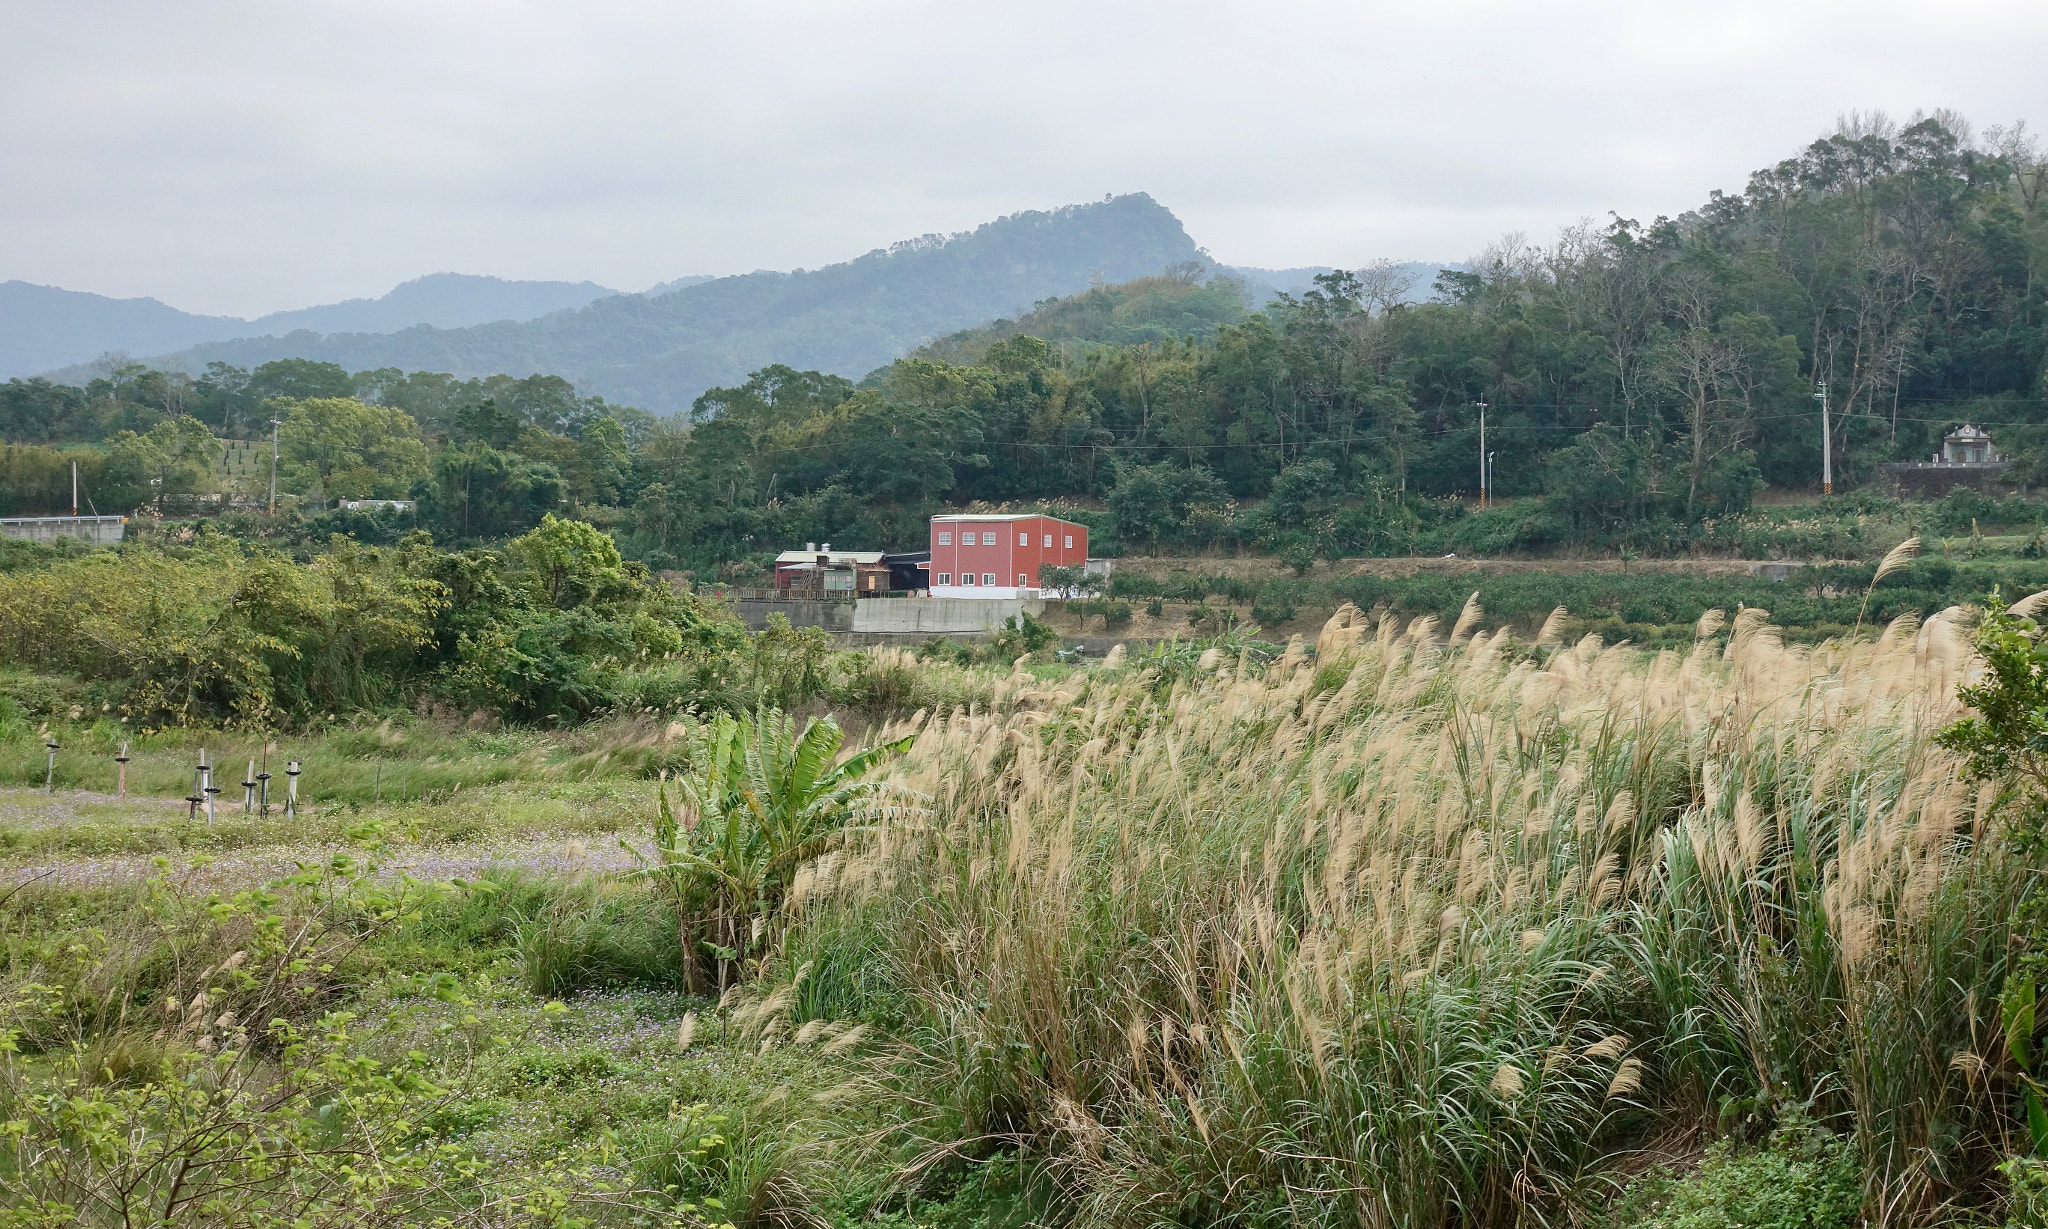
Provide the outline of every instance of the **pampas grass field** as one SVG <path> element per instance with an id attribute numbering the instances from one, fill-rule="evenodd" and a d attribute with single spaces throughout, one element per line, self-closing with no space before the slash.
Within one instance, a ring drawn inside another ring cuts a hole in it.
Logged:
<path id="1" fill-rule="evenodd" d="M 826 834 L 762 854 L 752 888 L 722 890 L 718 994 L 696 995 L 687 893 L 626 869 L 647 858 L 658 774 L 696 773 L 697 732 L 652 719 L 499 754 L 489 786 L 441 797 L 421 787 L 392 814 L 337 805 L 294 832 L 223 827 L 203 842 L 153 836 L 166 817 L 85 842 L 32 824 L 14 841 L 4 987 L 17 1051 L 0 1057 L 0 1203 L 22 1224 L 119 1224 L 108 1189 L 184 1209 L 163 1224 L 289 1224 L 247 1199 L 326 1210 L 303 1224 L 1000 1226 L 1671 1227 L 2024 1224 L 2016 1158 L 2032 1150 L 2019 1100 L 2025 1079 L 2003 1014 L 2034 868 L 2006 833 L 2019 800 L 1933 738 L 1966 712 L 1956 692 L 1980 666 L 1972 613 L 1906 617 L 1861 638 L 1789 646 L 1760 610 L 1708 611 L 1684 651 L 1491 632 L 1476 600 L 1449 626 L 1344 607 L 1312 643 L 1172 645 L 1076 668 L 934 666 L 899 650 L 866 651 L 865 673 L 952 698 L 906 720 L 883 721 L 836 753 L 904 740 Z M 288 840 L 345 843 L 367 824 L 379 868 L 306 868 L 265 888 L 230 883 Z M 60 872 L 68 859 L 199 847 L 216 859 L 205 878 Z M 201 1116 L 239 1159 L 176 1151 L 165 1115 Z M 717 799 L 695 786 L 666 839 L 686 844 Z M 349 1152 L 307 1124 L 340 1113 L 366 1142 Z M 178 1200 L 189 1172 L 221 1180 L 206 1213 Z M 246 1024 L 260 1012 L 304 1039 L 270 1046 Z M 359 788 L 365 770 L 336 743 L 330 775 Z M 781 806 L 756 783 L 732 795 L 740 812 Z"/>
<path id="2" fill-rule="evenodd" d="M 1432 619 L 1404 625 L 1348 608 L 1266 668 L 1211 650 L 1185 678 L 1132 668 L 1084 671 L 1050 684 L 1013 674 L 988 708 L 925 719 L 894 777 L 915 817 L 875 827 L 798 879 L 790 952 L 808 968 L 806 1011 L 902 1019 L 884 1082 L 904 1106 L 907 1169 L 1014 1150 L 1034 1160 L 1074 1223 L 1423 1226 L 1584 1223 L 1634 1173 L 1695 1158 L 1709 1139 L 1760 1135 L 1795 1114 L 1847 1140 L 1861 1166 L 1863 1223 L 1908 1226 L 1975 1214 L 2017 1141 L 1997 1008 L 2022 873 L 1993 838 L 1999 791 L 1970 784 L 1929 737 L 1960 714 L 1955 689 L 1971 665 L 1963 611 L 1895 622 L 1872 642 L 1788 648 L 1757 609 L 1704 618 L 1692 651 L 1647 653 L 1590 637 L 1551 655 L 1479 630 L 1476 607 L 1441 641 Z"/>

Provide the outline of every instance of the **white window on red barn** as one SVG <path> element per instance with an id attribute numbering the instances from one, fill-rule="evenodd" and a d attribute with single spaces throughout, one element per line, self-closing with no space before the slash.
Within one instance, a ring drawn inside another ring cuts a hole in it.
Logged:
<path id="1" fill-rule="evenodd" d="M 939 573 L 937 583 L 942 586 L 949 586 L 951 583 L 951 573 Z"/>
<path id="2" fill-rule="evenodd" d="M 1020 531 L 1018 535 L 1018 546 L 1028 546 L 1029 538 L 1028 532 Z"/>
<path id="3" fill-rule="evenodd" d="M 1019 588 L 1028 587 L 1028 583 L 1026 574 L 1019 573 L 1017 579 Z"/>
<path id="4" fill-rule="evenodd" d="M 995 532 L 989 531 L 982 535 L 984 545 L 993 545 L 997 544 L 997 536 Z"/>
<path id="5" fill-rule="evenodd" d="M 1072 549 L 1074 545 L 1074 539 L 1073 535 L 1065 535 L 1065 549 Z"/>
<path id="6" fill-rule="evenodd" d="M 941 531 L 938 535 L 938 544 L 943 545 L 952 545 L 952 535 L 950 531 Z"/>
<path id="7" fill-rule="evenodd" d="M 1050 549 L 1053 545 L 1053 535 L 1048 533 L 1043 536 L 1043 546 Z"/>
<path id="8" fill-rule="evenodd" d="M 984 586 L 993 586 L 995 583 L 995 574 L 983 574 L 982 582 Z"/>

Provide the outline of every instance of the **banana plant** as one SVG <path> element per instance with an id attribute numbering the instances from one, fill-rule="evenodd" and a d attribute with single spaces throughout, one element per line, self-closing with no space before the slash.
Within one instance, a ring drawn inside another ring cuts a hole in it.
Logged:
<path id="1" fill-rule="evenodd" d="M 677 801 L 671 804 L 666 779 L 657 788 L 657 815 L 651 848 L 644 850 L 622 842 L 640 863 L 630 875 L 657 883 L 674 908 L 689 992 L 702 992 L 704 964 L 710 963 L 721 993 L 738 962 L 775 933 L 783 900 L 798 868 L 824 854 L 841 840 L 850 821 L 881 809 L 891 787 L 867 776 L 879 763 L 909 746 L 909 736 L 838 760 L 844 734 L 832 718 L 810 719 L 799 734 L 792 716 L 764 706 L 738 719 L 724 713 L 692 732 L 687 771 L 676 777 Z"/>
<path id="2" fill-rule="evenodd" d="M 2048 1106 L 2043 1100 L 2044 1084 L 2035 1068 L 2033 1041 L 2036 1025 L 2036 984 L 2029 979 L 2008 988 L 2004 996 L 2003 1011 L 2004 1038 L 2008 1051 L 2020 1073 L 2022 1107 L 2034 1158 L 2048 1158 Z"/>

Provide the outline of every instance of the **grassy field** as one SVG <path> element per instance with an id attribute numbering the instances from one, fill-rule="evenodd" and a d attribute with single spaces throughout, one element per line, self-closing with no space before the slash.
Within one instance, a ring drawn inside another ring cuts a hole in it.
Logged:
<path id="1" fill-rule="evenodd" d="M 1854 632 L 1859 616 L 1882 623 L 1909 613 L 1923 619 L 1956 604 L 1978 605 L 2001 589 L 2007 599 L 2048 586 L 2048 560 L 1989 549 L 1945 548 L 1931 539 L 1920 557 L 1871 588 L 1878 561 L 1829 560 L 1772 567 L 1735 560 L 1345 560 L 1296 575 L 1270 558 L 1121 560 L 1106 596 L 1049 605 L 1048 618 L 1063 634 L 1147 638 L 1209 634 L 1234 623 L 1257 623 L 1269 638 L 1314 637 L 1323 622 L 1345 603 L 1407 616 L 1433 615 L 1447 627 L 1475 592 L 1492 621 L 1533 637 L 1560 605 L 1568 611 L 1560 630 L 1573 640 L 1590 633 L 1651 648 L 1689 647 L 1694 625 L 1707 610 L 1761 607 L 1790 640 L 1813 643 Z"/>
<path id="2" fill-rule="evenodd" d="M 1227 638 L 1083 665 L 960 666 L 876 651 L 859 672 L 932 670 L 971 701 L 879 722 L 838 751 L 765 720 L 637 713 L 546 734 L 397 718 L 269 739 L 178 729 L 134 737 L 128 800 L 109 793 L 118 728 L 59 714 L 57 792 L 41 793 L 45 732 L 21 719 L 0 732 L 0 935 L 9 1048 L 0 1059 L 0 1225 L 794 1225 L 1841 1226 L 2027 1224 L 2026 1039 L 2008 1008 L 2036 866 L 2008 837 L 2018 786 L 1974 783 L 1931 736 L 1964 713 L 1955 690 L 1974 668 L 1966 611 L 1904 616 L 1858 639 L 1790 644 L 1759 610 L 1707 618 L 1663 652 L 1581 636 L 1554 650 L 1481 617 L 1407 619 L 1348 607 L 1288 650 Z M 265 746 L 308 767 L 300 817 L 244 815 L 233 783 L 209 826 L 180 804 L 201 744 L 232 779 Z M 829 777 L 854 744 L 882 749 L 872 771 Z"/>

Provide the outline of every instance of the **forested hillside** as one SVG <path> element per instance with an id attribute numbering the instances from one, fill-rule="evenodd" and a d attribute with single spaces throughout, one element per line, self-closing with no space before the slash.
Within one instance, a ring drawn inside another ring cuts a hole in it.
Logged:
<path id="1" fill-rule="evenodd" d="M 1079 295 L 1043 300 L 1027 313 L 954 333 L 919 347 L 906 357 L 972 366 L 984 362 L 992 345 L 1025 334 L 1051 342 L 1066 361 L 1074 361 L 1099 346 L 1212 340 L 1220 326 L 1241 323 L 1250 313 L 1251 290 L 1240 278 L 1213 275 L 1201 262 L 1187 262 L 1160 275 L 1096 288 Z"/>
<path id="2" fill-rule="evenodd" d="M 1822 513 L 1852 520 L 1868 511 L 1876 465 L 1926 455 L 1962 420 L 1988 426 L 2028 483 L 2048 465 L 2043 344 L 2048 335 L 2048 163 L 2020 133 L 1971 138 L 1954 119 L 1838 132 L 1684 216 L 1574 228 L 1546 247 L 1511 239 L 1435 279 L 1429 303 L 1394 264 L 1322 275 L 1313 289 L 1250 312 L 1237 284 L 1186 261 L 1186 235 L 1146 198 L 997 223 L 968 238 L 909 246 L 814 274 L 720 280 L 652 300 L 629 296 L 524 327 L 603 342 L 614 355 L 647 346 L 641 373 L 711 370 L 659 346 L 688 317 L 783 354 L 830 342 L 841 360 L 811 371 L 776 362 L 696 397 L 687 414 L 664 419 L 576 389 L 559 376 L 473 378 L 282 359 L 248 370 L 217 362 L 197 379 L 135 366 L 81 387 L 14 381 L 0 403 L 9 451 L 6 507 L 45 510 L 63 495 L 67 443 L 83 456 L 95 499 L 118 506 L 203 487 L 212 436 L 252 438 L 281 417 L 289 489 L 314 497 L 417 494 L 425 523 L 459 540 L 521 532 L 562 500 L 650 564 L 701 569 L 758 560 L 796 540 L 913 547 L 930 511 L 977 502 L 1062 502 L 1095 524 L 1101 550 L 1264 550 L 1297 559 L 1455 550 L 1532 554 L 1583 546 L 1643 554 L 1772 548 L 1745 515 L 1760 490 L 1814 491 L 1821 471 L 1817 385 L 1829 387 L 1839 496 Z M 1038 303 L 1027 315 L 945 337 L 856 381 L 830 370 L 938 299 L 963 314 L 1032 279 L 1063 276 L 1048 250 L 1092 260 L 1134 226 L 1157 242 L 1121 259 L 1168 272 Z M 1483 402 L 1501 507 L 1473 511 Z"/>
<path id="3" fill-rule="evenodd" d="M 1521 502 L 1489 513 L 1475 543 L 1497 552 L 1587 543 L 1658 552 L 1685 549 L 1748 507 L 1761 488 L 1814 490 L 1821 472 L 1817 383 L 1829 385 L 1839 490 L 1864 486 L 1880 461 L 1928 455 L 1946 430 L 1966 419 L 1991 426 L 2028 480 L 2041 468 L 2048 170 L 2037 146 L 2009 131 L 1970 141 L 1958 122 L 1927 119 L 1907 127 L 1838 132 L 1682 217 L 1576 228 L 1545 248 L 1510 239 L 1437 281 L 1437 301 L 1415 305 L 1388 268 L 1326 275 L 1316 289 L 1199 339 L 1093 347 L 1078 357 L 1023 333 L 984 348 L 949 341 L 956 362 L 910 357 L 854 390 L 831 380 L 773 373 L 699 400 L 695 434 L 645 465 L 662 487 L 662 523 L 695 550 L 777 537 L 753 526 L 816 524 L 839 540 L 895 538 L 896 515 L 939 502 L 1103 498 L 1123 544 L 1313 550 L 1328 555 L 1407 550 L 1444 541 L 1434 529 L 1465 514 L 1448 500 L 1476 491 L 1480 402 L 1486 404 L 1497 491 Z M 1089 313 L 1086 301 L 1036 313 L 1062 326 Z"/>
<path id="4" fill-rule="evenodd" d="M 196 373 L 215 360 L 247 368 L 280 358 L 307 358 L 359 369 L 393 366 L 479 376 L 505 371 L 542 372 L 566 377 L 587 391 L 663 413 L 680 411 L 709 386 L 739 381 L 755 369 L 774 362 L 857 377 L 934 336 L 1010 314 L 1044 298 L 1082 291 L 1093 281 L 1118 281 L 1148 275 L 1200 255 L 1176 218 L 1148 196 L 1137 194 L 1048 212 L 1022 212 L 952 237 L 927 234 L 824 269 L 755 273 L 692 284 L 659 296 L 622 296 L 601 300 L 579 311 L 524 323 L 495 323 L 464 329 L 412 329 L 386 336 L 348 334 L 221 343 L 188 350 L 168 363 Z"/>

